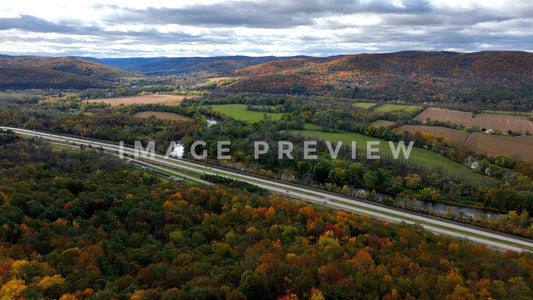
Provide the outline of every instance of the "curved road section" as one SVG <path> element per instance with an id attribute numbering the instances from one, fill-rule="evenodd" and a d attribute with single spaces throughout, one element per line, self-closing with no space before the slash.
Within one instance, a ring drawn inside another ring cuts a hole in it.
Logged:
<path id="1" fill-rule="evenodd" d="M 222 176 L 247 182 L 268 190 L 274 192 L 336 208 L 393 222 L 402 222 L 421 225 L 426 229 L 437 233 L 451 236 L 477 243 L 482 243 L 494 248 L 516 251 L 533 251 L 533 241 L 525 238 L 515 237 L 510 235 L 459 224 L 448 220 L 431 217 L 396 209 L 356 200 L 355 199 L 327 193 L 301 186 L 274 181 L 206 165 L 195 162 L 167 158 L 158 154 L 141 158 L 142 162 L 129 158 L 136 156 L 133 148 L 124 146 L 124 147 L 108 142 L 48 133 L 31 130 L 1 126 L 0 129 L 9 130 L 21 135 L 37 137 L 50 142 L 79 146 L 90 146 L 94 149 L 98 149 L 117 154 L 122 150 L 124 156 L 136 163 L 141 163 L 146 166 L 155 169 L 167 167 L 199 174 L 209 174 Z"/>

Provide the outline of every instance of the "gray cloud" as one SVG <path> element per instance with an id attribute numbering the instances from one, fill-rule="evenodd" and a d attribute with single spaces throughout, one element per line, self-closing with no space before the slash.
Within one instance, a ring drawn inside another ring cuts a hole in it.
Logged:
<path id="1" fill-rule="evenodd" d="M 422 13 L 429 12 L 431 8 L 427 0 L 417 0 L 405 1 L 404 7 L 397 7 L 388 1 L 361 2 L 357 0 L 343 0 L 331 1 L 317 0 L 297 1 L 289 0 L 273 2 L 264 0 L 259 2 L 235 2 L 231 1 L 209 5 L 199 4 L 177 9 L 151 7 L 143 10 L 126 8 L 118 8 L 118 12 L 107 16 L 104 20 L 110 24 L 173 24 L 210 27 L 227 26 L 240 26 L 254 28 L 290 28 L 305 25 L 313 25 L 313 19 L 330 15 L 349 15 L 359 13 Z M 97 4 L 97 8 L 106 7 Z"/>
<path id="2" fill-rule="evenodd" d="M 38 32 L 54 32 L 63 33 L 72 31 L 72 28 L 70 28 L 53 23 L 43 19 L 28 15 L 23 15 L 16 18 L 0 18 L 0 30 L 15 29 L 19 29 L 27 31 Z"/>
<path id="3" fill-rule="evenodd" d="M 188 34 L 180 32 L 176 32 L 164 33 L 160 32 L 154 28 L 147 27 L 141 31 L 127 31 L 105 30 L 101 27 L 96 25 L 92 26 L 83 25 L 75 21 L 64 21 L 60 23 L 55 23 L 36 17 L 27 15 L 23 15 L 18 18 L 0 18 L 0 30 L 16 29 L 27 32 L 48 33 L 55 33 L 73 35 L 78 35 L 91 36 L 101 40 L 106 40 L 110 41 L 118 39 L 123 39 L 132 38 L 137 40 L 136 42 L 146 41 L 150 43 L 167 43 L 171 40 L 178 42 L 188 42 L 198 40 L 198 37 Z M 48 40 L 44 37 L 33 37 L 17 36 L 13 39 L 39 41 Z M 67 38 L 71 41 L 79 41 L 79 39 Z M 58 42 L 63 38 L 55 38 Z"/>
<path id="4" fill-rule="evenodd" d="M 358 0 L 342 0 L 272 1 L 262 0 L 256 1 L 247 0 L 221 2 L 209 5 L 198 4 L 179 8 L 157 8 L 135 9 L 104 4 L 95 4 L 92 8 L 108 14 L 100 17 L 100 23 L 89 23 L 67 18 L 54 22 L 31 15 L 22 15 L 18 18 L 0 18 L 0 53 L 6 53 L 8 43 L 12 49 L 20 45 L 20 54 L 24 53 L 25 45 L 54 45 L 58 52 L 72 55 L 121 56 L 152 56 L 157 55 L 180 56 L 251 54 L 260 55 L 312 55 L 319 56 L 368 52 L 383 52 L 407 50 L 454 50 L 472 51 L 494 49 L 532 51 L 533 4 L 526 0 L 516 0 L 516 4 L 501 10 L 476 7 L 465 9 L 439 8 L 433 7 L 428 0 L 405 0 L 398 5 L 391 0 L 366 1 Z M 163 31 L 159 26 L 178 23 L 180 29 L 170 32 Z M 114 25 L 142 25 L 133 27 Z M 364 21 L 369 18 L 373 19 L 369 24 Z M 32 32 L 41 34 L 36 35 L 26 34 Z"/>
<path id="5" fill-rule="evenodd" d="M 67 22 L 63 21 L 58 23 L 51 22 L 44 19 L 29 15 L 21 15 L 20 17 L 14 18 L 0 18 L 0 30 L 17 29 L 30 32 L 47 33 L 81 34 L 97 34 L 101 32 L 101 28 L 97 25 L 83 24 L 77 21 L 71 20 Z"/>

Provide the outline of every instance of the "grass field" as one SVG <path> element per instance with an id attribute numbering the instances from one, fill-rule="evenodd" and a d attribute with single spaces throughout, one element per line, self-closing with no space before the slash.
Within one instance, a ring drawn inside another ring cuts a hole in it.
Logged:
<path id="1" fill-rule="evenodd" d="M 518 111 L 511 111 L 493 110 L 483 110 L 481 111 L 482 113 L 493 114 L 514 115 L 518 116 L 522 116 L 529 117 L 533 115 L 533 113 L 532 112 Z"/>
<path id="2" fill-rule="evenodd" d="M 275 120 L 279 120 L 284 115 L 281 113 L 268 113 L 252 111 L 247 111 L 247 105 L 241 104 L 227 104 L 225 105 L 211 105 L 213 111 L 219 111 L 224 113 L 236 119 L 251 122 L 257 122 L 264 119 L 265 115 Z"/>
<path id="3" fill-rule="evenodd" d="M 377 103 L 361 102 L 358 102 L 351 104 L 355 107 L 366 109 L 369 109 L 377 105 L 375 104 Z"/>
<path id="4" fill-rule="evenodd" d="M 387 104 L 383 104 L 373 109 L 376 111 L 383 112 L 387 112 L 402 111 L 408 113 L 414 114 L 415 113 L 422 108 L 421 106 L 411 105 L 407 105 Z"/>
<path id="5" fill-rule="evenodd" d="M 470 112 L 443 109 L 439 108 L 429 108 L 416 116 L 415 119 L 425 121 L 426 119 L 435 120 L 461 125 L 472 128 L 476 127 L 479 128 L 491 129 L 505 131 L 511 130 L 516 131 L 520 130 L 524 133 L 528 132 L 533 133 L 533 123 L 525 117 L 521 116 L 502 114 L 476 114 L 475 116 Z"/>
<path id="6" fill-rule="evenodd" d="M 317 125 L 309 123 L 305 123 L 304 125 L 304 129 L 307 130 L 321 130 L 321 127 Z"/>
<path id="7" fill-rule="evenodd" d="M 386 127 L 391 126 L 396 123 L 391 121 L 385 120 L 377 120 L 371 123 L 371 124 L 376 127 L 380 127 L 381 126 Z"/>
<path id="8" fill-rule="evenodd" d="M 186 98 L 193 98 L 196 96 L 168 95 L 143 95 L 141 96 L 123 97 L 117 98 L 101 99 L 91 100 L 87 100 L 87 102 L 100 103 L 102 102 L 113 106 L 117 106 L 122 104 L 126 105 L 135 104 L 163 104 L 172 105 L 179 104 Z"/>
<path id="9" fill-rule="evenodd" d="M 190 121 L 194 120 L 190 118 L 179 114 L 164 112 L 146 111 L 142 111 L 144 112 L 139 112 L 134 115 L 134 117 L 145 118 L 149 117 L 150 116 L 154 116 L 158 119 L 165 120 L 171 120 L 186 121 Z"/>
<path id="10" fill-rule="evenodd" d="M 438 168 L 443 170 L 452 176 L 466 180 L 474 183 L 481 184 L 488 183 L 490 180 L 479 174 L 475 173 L 467 167 L 428 150 L 413 147 L 409 161 L 410 162 L 431 170 Z M 312 130 L 304 130 L 299 132 L 302 136 L 317 140 L 342 141 L 344 145 L 351 145 L 351 141 L 356 141 L 358 148 L 366 148 L 366 143 L 370 141 L 380 141 L 379 150 L 380 148 L 380 155 L 392 157 L 391 151 L 388 141 L 379 139 L 356 133 L 351 133 L 343 132 L 339 133 L 329 132 L 324 132 Z M 399 159 L 403 159 L 403 155 L 400 155 Z M 406 145 L 409 141 L 405 141 Z"/>

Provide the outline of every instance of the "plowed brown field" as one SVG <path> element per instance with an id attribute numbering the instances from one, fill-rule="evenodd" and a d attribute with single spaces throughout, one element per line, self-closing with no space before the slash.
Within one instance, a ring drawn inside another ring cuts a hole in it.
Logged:
<path id="1" fill-rule="evenodd" d="M 117 98 L 101 99 L 89 100 L 86 102 L 97 102 L 95 103 L 103 102 L 109 104 L 113 106 L 117 106 L 121 104 L 129 105 L 130 104 L 165 104 L 170 105 L 175 104 L 179 104 L 186 98 L 193 98 L 194 96 L 165 95 L 143 95 L 141 96 L 123 97 Z"/>
<path id="2" fill-rule="evenodd" d="M 405 125 L 398 128 L 399 132 L 407 131 L 412 133 L 417 132 L 425 132 L 437 136 L 444 137 L 451 141 L 461 144 L 465 144 L 468 148 L 477 153 L 485 154 L 491 156 L 502 154 L 514 160 L 522 159 L 530 161 L 533 161 L 533 136 L 526 136 L 524 135 L 515 137 L 509 136 L 503 136 L 481 133 L 470 133 L 463 131 L 443 127 L 433 126 L 421 126 Z"/>
<path id="3" fill-rule="evenodd" d="M 489 156 L 494 156 L 500 154 L 502 154 L 512 159 L 525 159 L 523 160 L 533 161 L 533 136 L 519 136 L 515 137 L 494 135 L 478 133 L 471 133 L 465 145 L 478 153 L 483 153 Z"/>
<path id="4" fill-rule="evenodd" d="M 529 132 L 533 134 L 533 123 L 524 116 L 505 115 L 493 114 L 477 114 L 473 117 L 472 112 L 467 112 L 437 108 L 428 108 L 414 118 L 418 120 L 424 121 L 428 118 L 431 120 L 436 120 L 445 122 L 449 121 L 449 122 L 471 128 L 475 127 L 489 129 L 505 131 L 511 130 L 515 132 L 519 130 L 523 133 Z"/>
<path id="5" fill-rule="evenodd" d="M 434 126 L 421 126 L 409 125 L 405 125 L 398 128 L 398 131 L 401 132 L 407 131 L 411 133 L 415 133 L 417 131 L 421 133 L 424 132 L 431 134 L 438 137 L 439 136 L 444 137 L 451 141 L 456 143 L 463 144 L 465 140 L 469 133 L 464 131 L 457 130 L 444 127 Z"/>

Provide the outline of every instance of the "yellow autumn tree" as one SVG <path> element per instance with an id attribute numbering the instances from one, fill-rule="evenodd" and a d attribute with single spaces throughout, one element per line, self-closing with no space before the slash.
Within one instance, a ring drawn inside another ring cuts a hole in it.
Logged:
<path id="1" fill-rule="evenodd" d="M 313 287 L 311 290 L 311 297 L 308 299 L 313 300 L 325 300 L 325 298 L 319 289 L 317 289 Z"/>
<path id="2" fill-rule="evenodd" d="M 59 299 L 60 300 L 77 300 L 77 299 L 74 295 L 70 294 L 66 294 L 62 295 Z"/>
<path id="3" fill-rule="evenodd" d="M 23 292 L 27 287 L 24 280 L 20 279 L 14 279 L 9 281 L 4 285 L 0 288 L 0 299 L 3 300 L 12 300 L 16 299 L 21 296 Z"/>
<path id="4" fill-rule="evenodd" d="M 139 300 L 143 299 L 143 298 L 145 291 L 143 290 L 137 290 L 131 295 L 130 300 Z"/>
<path id="5" fill-rule="evenodd" d="M 52 276 L 47 276 L 43 277 L 39 283 L 38 282 L 37 286 L 43 289 L 46 289 L 56 284 L 61 286 L 65 283 L 65 279 L 60 275 L 54 275 Z"/>
<path id="6" fill-rule="evenodd" d="M 31 264 L 30 263 L 30 262 L 26 260 L 16 260 L 12 265 L 12 269 L 11 271 L 13 275 L 17 277 L 21 277 L 24 275 L 23 268 Z"/>

